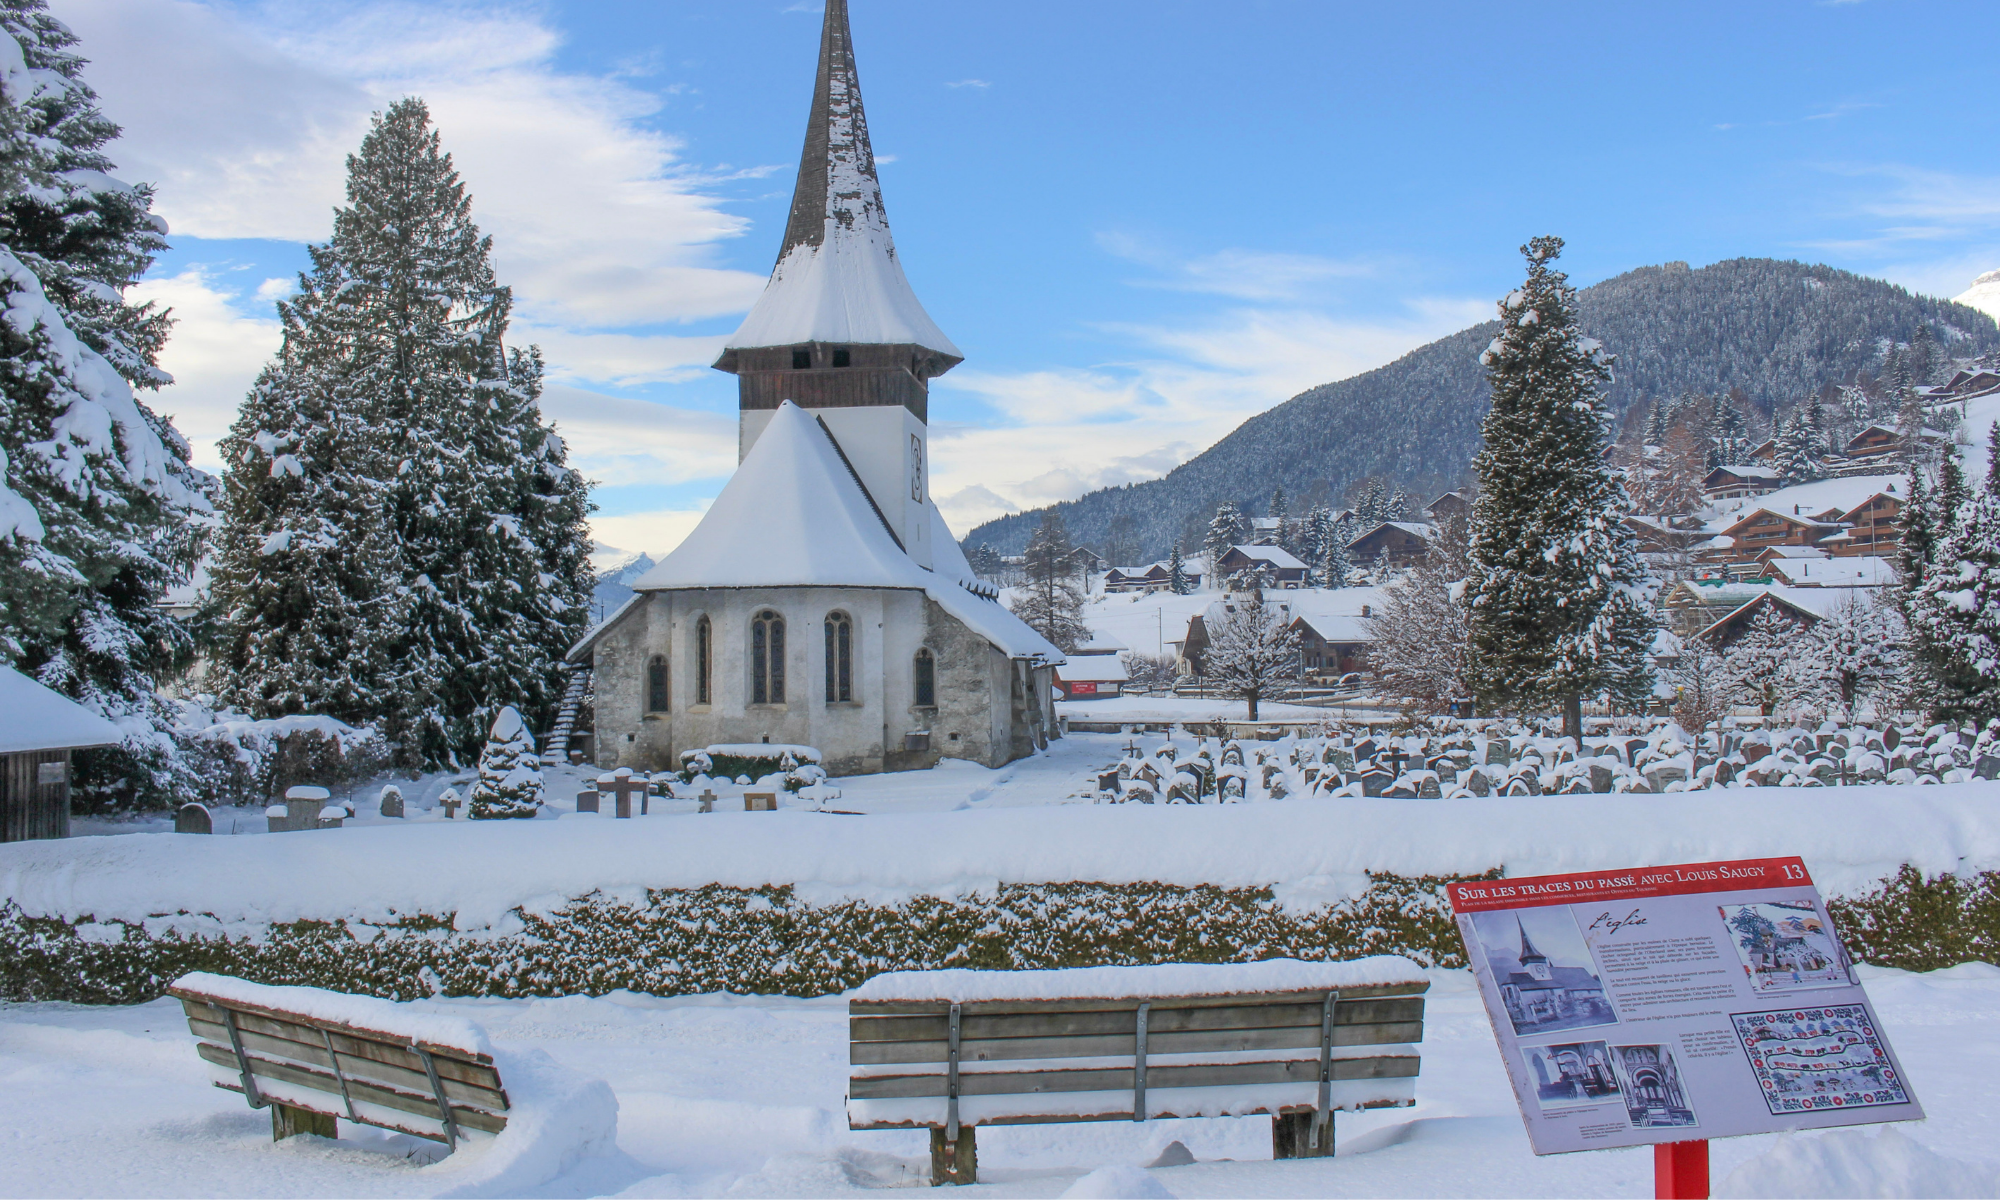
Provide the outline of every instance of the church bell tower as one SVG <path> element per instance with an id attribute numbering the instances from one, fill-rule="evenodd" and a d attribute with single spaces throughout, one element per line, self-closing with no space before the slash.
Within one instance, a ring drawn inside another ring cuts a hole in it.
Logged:
<path id="1" fill-rule="evenodd" d="M 845 0 L 826 0 L 816 84 L 790 215 L 776 264 L 764 292 L 713 366 L 739 376 L 739 461 L 759 437 L 781 402 L 789 399 L 822 420 L 906 551 L 922 566 L 932 566 L 927 423 L 928 382 L 962 361 L 962 354 L 927 315 L 907 281 L 888 227 L 858 83 Z"/>

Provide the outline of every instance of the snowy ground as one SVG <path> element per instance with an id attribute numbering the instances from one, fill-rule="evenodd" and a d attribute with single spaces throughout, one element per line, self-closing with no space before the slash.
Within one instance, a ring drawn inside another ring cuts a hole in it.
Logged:
<path id="1" fill-rule="evenodd" d="M 502 1049 L 540 1048 L 571 1069 L 609 1081 L 620 1103 L 618 1154 L 585 1159 L 535 1193 L 552 1196 L 825 1196 L 920 1185 L 926 1166 L 922 1134 L 846 1130 L 844 1001 L 712 996 L 664 1000 L 626 994 L 594 999 L 438 1002 L 437 1007 L 480 1021 Z M 0 1005 L 0 1122 L 9 1152 L 0 1156 L 0 1193 L 9 1196 L 417 1196 L 441 1194 L 448 1181 L 421 1167 L 422 1144 L 343 1123 L 337 1144 L 306 1137 L 272 1145 L 266 1116 L 209 1084 L 174 1002 L 119 1008 L 48 1004 Z M 1505 1083 L 1492 1036 L 1467 972 L 1434 972 L 1417 1108 L 1340 1116 L 1336 1159 L 1272 1163 L 1266 1118 L 1010 1127 L 980 1130 L 981 1195 L 1058 1197 L 1095 1171 L 1076 1194 L 1206 1196 L 1646 1196 L 1651 1157 L 1643 1149 L 1533 1158 Z M 1930 1119 L 1876 1131 L 1722 1140 L 1713 1145 L 1716 1195 L 2000 1195 L 2000 1107 L 1990 1083 L 2000 1071 L 2000 969 L 1977 963 L 1925 975 L 1865 969 L 1865 981 Z M 1137 1172 L 1179 1140 L 1198 1162 Z"/>
<path id="2" fill-rule="evenodd" d="M 1074 722 L 1114 722 L 1138 724 L 1161 724 L 1179 722 L 1248 721 L 1247 705 L 1243 700 L 1168 696 L 1128 695 L 1102 699 L 1057 701 L 1056 712 Z M 1266 701 L 1259 704 L 1259 721 L 1305 721 L 1383 719 L 1386 711 L 1374 704 L 1334 704 L 1326 707 Z"/>

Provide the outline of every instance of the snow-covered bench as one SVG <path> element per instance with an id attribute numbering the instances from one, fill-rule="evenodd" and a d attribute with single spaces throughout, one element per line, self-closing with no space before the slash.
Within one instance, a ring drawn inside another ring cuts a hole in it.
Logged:
<path id="1" fill-rule="evenodd" d="M 484 1034 L 476 1024 L 452 1016 L 411 1012 L 408 1005 L 314 988 L 266 986 L 222 975 L 195 973 L 178 978 L 168 992 L 182 1002 L 200 1057 L 210 1064 L 214 1085 L 243 1093 L 253 1108 L 271 1107 L 274 1140 L 306 1132 L 334 1138 L 339 1117 L 457 1146 L 466 1130 L 496 1135 L 506 1127 L 509 1101 Z"/>
<path id="2" fill-rule="evenodd" d="M 1233 965 L 1189 964 L 1040 971 L 948 971 L 888 973 L 871 979 L 850 997 L 850 1080 L 847 1110 L 851 1129 L 930 1128 L 933 1184 L 976 1182 L 976 1125 L 1271 1114 L 1275 1158 L 1331 1156 L 1334 1110 L 1413 1105 L 1427 979 L 1408 959 L 1384 956 L 1337 964 L 1285 960 Z"/>

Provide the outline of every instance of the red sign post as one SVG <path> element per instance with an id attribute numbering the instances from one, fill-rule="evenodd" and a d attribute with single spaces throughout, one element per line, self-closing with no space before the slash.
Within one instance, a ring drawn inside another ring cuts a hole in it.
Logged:
<path id="1" fill-rule="evenodd" d="M 1458 883 L 1447 892 L 1534 1150 L 1539 1154 L 1653 1145 L 1657 1198 L 1707 1198 L 1709 1138 L 1923 1118 L 1801 859 L 1772 858 Z"/>

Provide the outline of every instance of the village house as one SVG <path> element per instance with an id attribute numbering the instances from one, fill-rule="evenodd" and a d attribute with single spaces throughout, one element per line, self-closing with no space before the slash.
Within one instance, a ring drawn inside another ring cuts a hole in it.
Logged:
<path id="1" fill-rule="evenodd" d="M 1758 466 L 1730 465 L 1716 467 L 1703 478 L 1700 489 L 1703 496 L 1711 500 L 1755 496 L 1778 490 L 1783 485 L 1782 474 L 1774 468 Z"/>
<path id="2" fill-rule="evenodd" d="M 0 665 L 0 842 L 67 837 L 70 832 L 70 787 L 74 750 L 116 745 L 122 741 L 122 734 L 110 721 L 9 666 Z"/>
<path id="3" fill-rule="evenodd" d="M 1162 560 L 1142 567 L 1111 567 L 1106 570 L 1102 586 L 1104 591 L 1110 593 L 1142 592 L 1147 593 L 1166 590 L 1171 586 L 1171 560 Z M 1203 577 L 1203 560 L 1197 556 L 1183 559 L 1182 575 L 1186 585 L 1192 590 L 1199 590 Z"/>
<path id="4" fill-rule="evenodd" d="M 1307 586 L 1310 569 L 1305 563 L 1281 548 L 1273 545 L 1253 544 L 1232 546 L 1218 561 L 1220 579 L 1231 580 L 1259 570 L 1265 575 L 1270 585 L 1284 590 Z"/>
<path id="5" fill-rule="evenodd" d="M 1381 522 L 1350 541 L 1348 547 L 1349 560 L 1359 569 L 1368 569 L 1381 562 L 1392 569 L 1402 569 L 1415 565 L 1427 557 L 1430 540 L 1437 535 L 1435 526 L 1411 522 Z"/>
<path id="6" fill-rule="evenodd" d="M 927 383 L 961 361 L 961 354 L 924 311 L 907 281 L 886 221 L 854 64 L 845 0 L 828 0 L 808 130 L 784 241 L 767 287 L 714 366 L 739 376 L 739 468 L 687 539 L 633 584 L 634 597 L 571 650 L 570 661 L 593 670 L 598 765 L 650 770 L 679 767 L 680 754 L 714 744 L 770 742 L 813 746 L 832 775 L 919 768 L 947 756 L 997 766 L 1032 753 L 1055 735 L 1052 674 L 1063 654 L 1001 605 L 995 588 L 975 576 L 929 494 Z"/>

